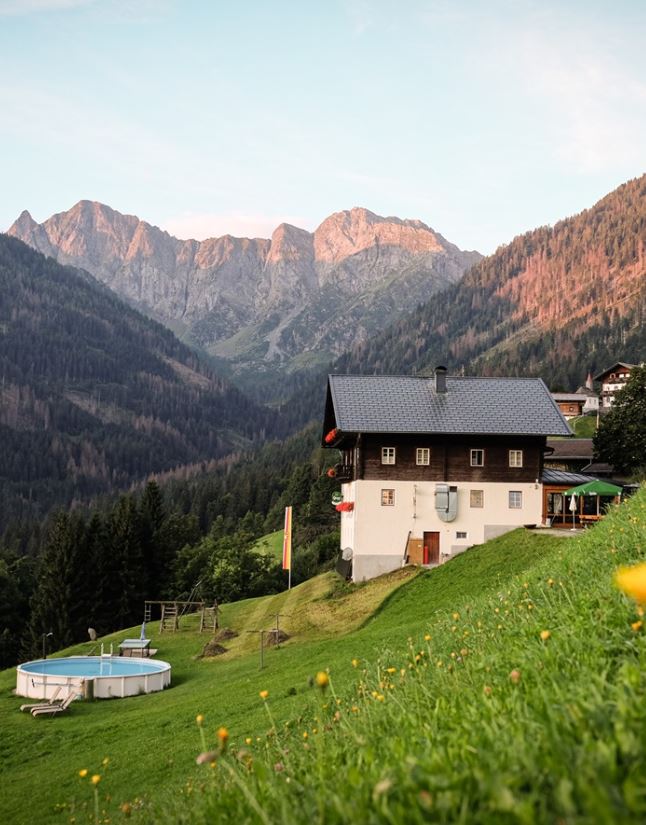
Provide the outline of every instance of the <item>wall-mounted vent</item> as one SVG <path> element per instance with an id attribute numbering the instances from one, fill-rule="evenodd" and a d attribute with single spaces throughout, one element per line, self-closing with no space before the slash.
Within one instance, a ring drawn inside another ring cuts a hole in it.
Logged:
<path id="1" fill-rule="evenodd" d="M 446 484 L 435 484 L 435 507 L 438 517 L 445 522 L 450 522 L 454 521 L 457 515 L 458 505 L 458 498 L 457 487 Z"/>

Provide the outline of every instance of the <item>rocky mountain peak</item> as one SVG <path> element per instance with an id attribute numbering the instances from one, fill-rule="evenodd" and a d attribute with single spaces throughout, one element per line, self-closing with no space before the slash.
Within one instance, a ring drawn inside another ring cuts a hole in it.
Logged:
<path id="1" fill-rule="evenodd" d="M 392 245 L 413 254 L 440 253 L 444 249 L 438 235 L 420 221 L 413 221 L 390 217 L 381 217 L 364 208 L 356 207 L 348 211 L 337 212 L 326 219 L 314 232 L 314 241 L 316 260 L 335 263 L 346 257 L 375 246 Z"/>

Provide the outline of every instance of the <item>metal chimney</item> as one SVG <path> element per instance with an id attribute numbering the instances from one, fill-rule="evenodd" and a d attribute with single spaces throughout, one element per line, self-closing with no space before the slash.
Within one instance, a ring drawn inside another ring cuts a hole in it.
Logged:
<path id="1" fill-rule="evenodd" d="M 446 393 L 447 389 L 446 380 L 447 368 L 443 366 L 437 366 L 435 369 L 435 389 L 436 393 Z"/>

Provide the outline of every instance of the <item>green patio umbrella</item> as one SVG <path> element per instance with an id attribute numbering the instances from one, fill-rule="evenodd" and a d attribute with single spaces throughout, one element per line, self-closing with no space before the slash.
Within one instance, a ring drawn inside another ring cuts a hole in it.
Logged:
<path id="1" fill-rule="evenodd" d="M 595 495 L 598 496 L 619 496 L 622 492 L 622 487 L 597 479 L 582 484 L 567 490 L 562 494 L 565 496 Z"/>

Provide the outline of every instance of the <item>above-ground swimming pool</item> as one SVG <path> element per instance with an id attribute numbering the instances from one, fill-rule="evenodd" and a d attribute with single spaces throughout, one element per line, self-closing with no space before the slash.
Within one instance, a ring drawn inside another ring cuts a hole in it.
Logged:
<path id="1" fill-rule="evenodd" d="M 105 655 L 101 656 L 81 656 L 35 660 L 18 666 L 16 694 L 24 697 L 48 699 L 61 687 L 60 696 L 65 695 L 72 689 L 80 695 L 97 698 L 120 698 L 163 690 L 171 684 L 171 665 L 166 662 L 140 658 Z"/>

